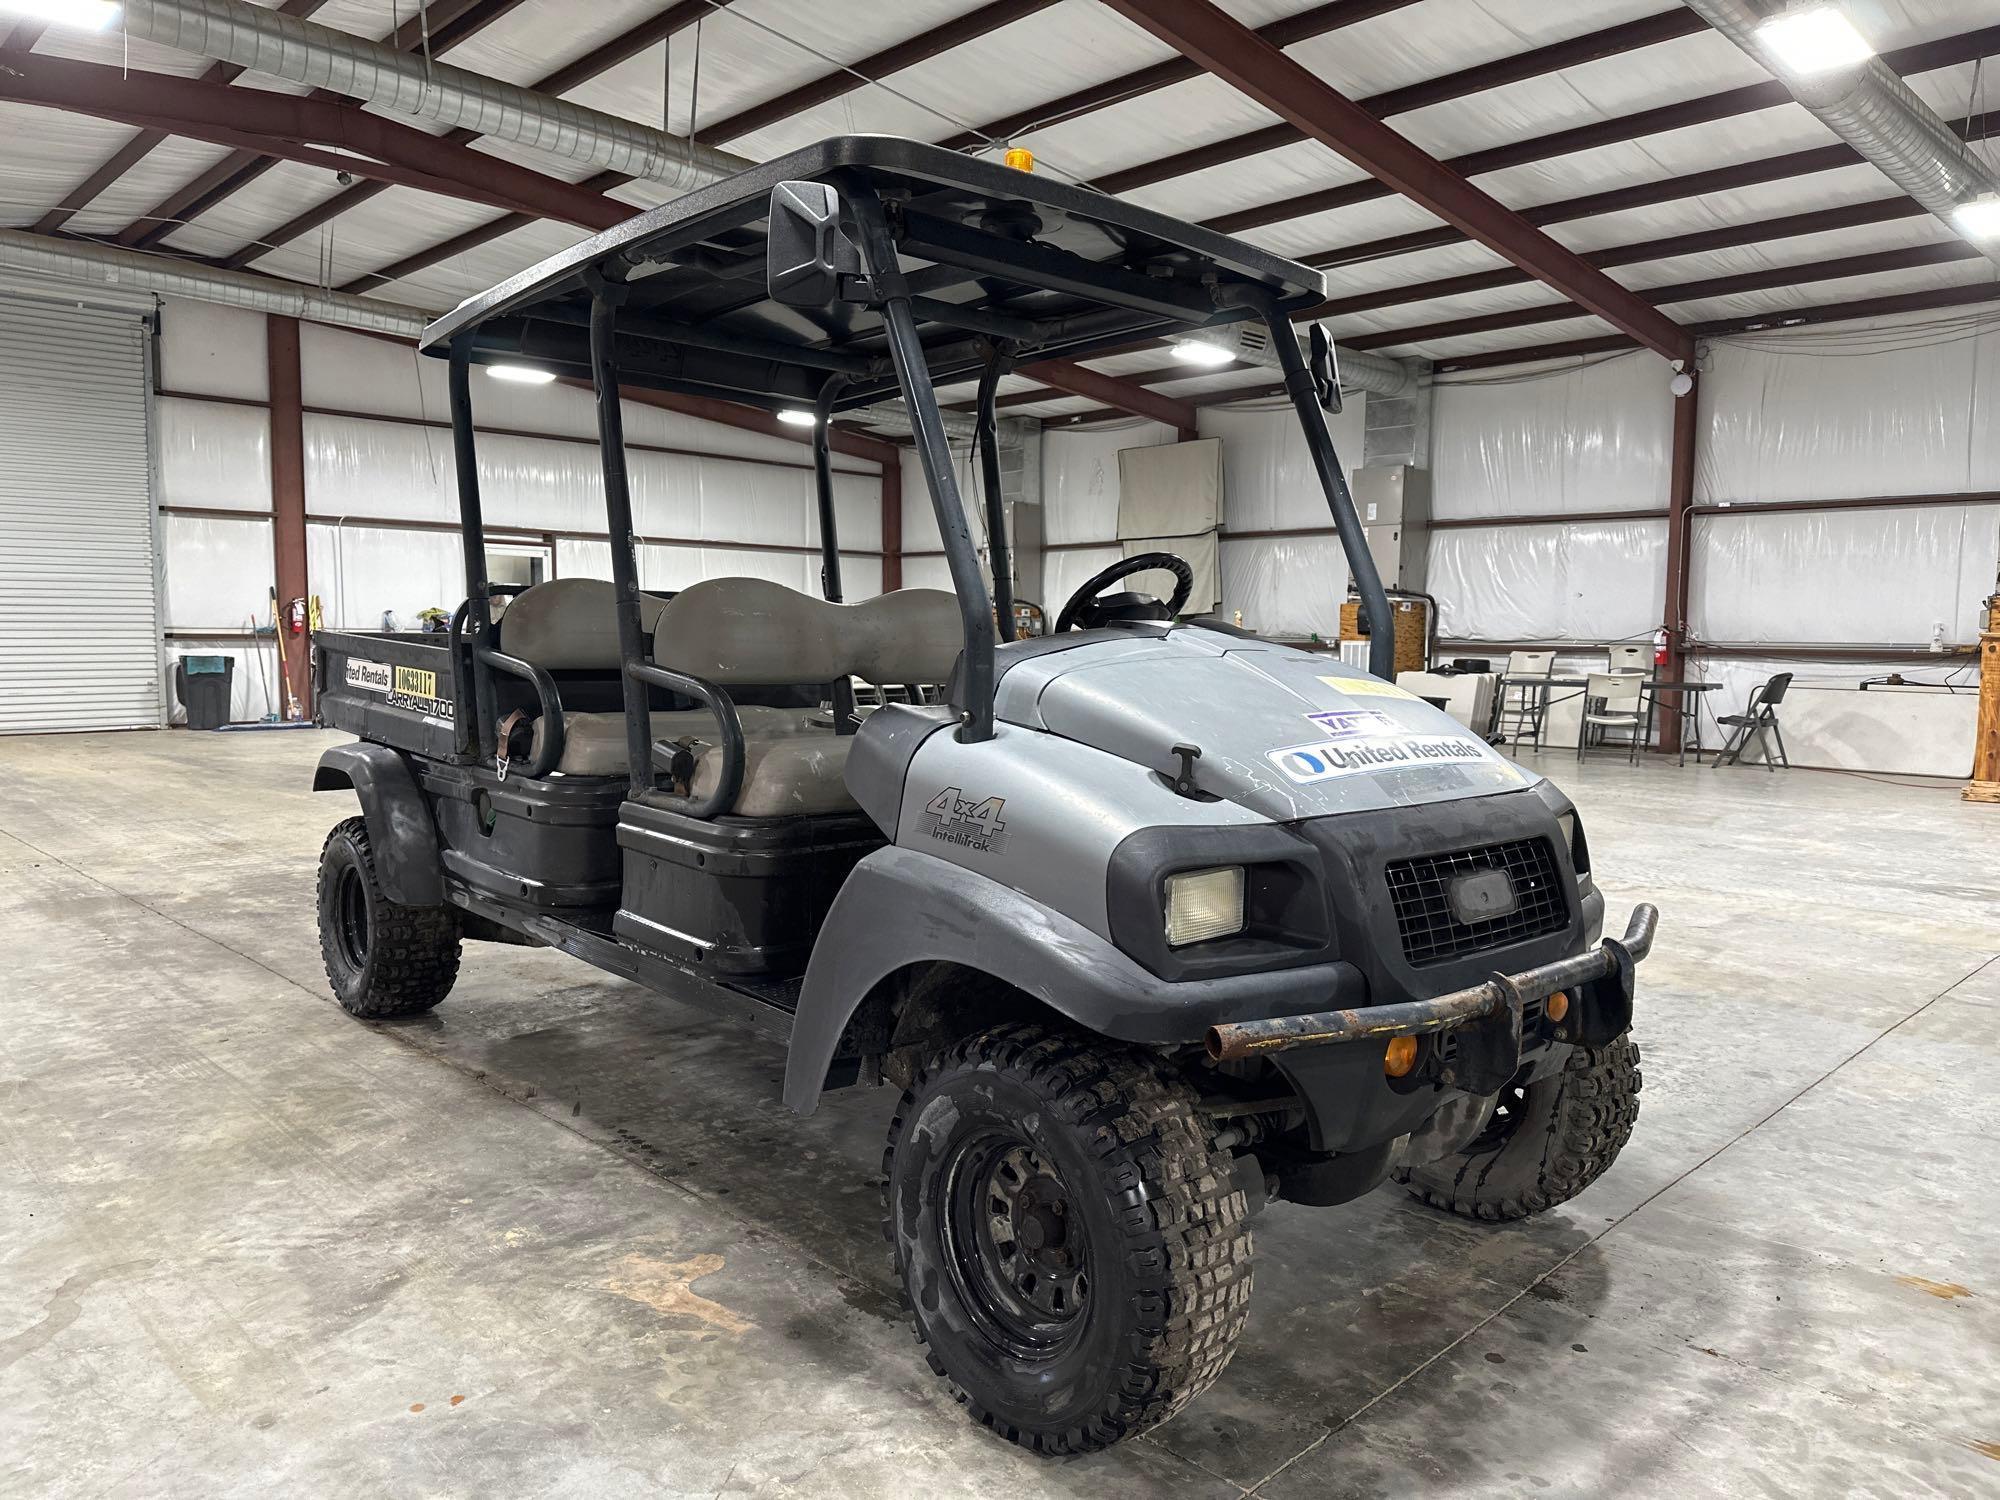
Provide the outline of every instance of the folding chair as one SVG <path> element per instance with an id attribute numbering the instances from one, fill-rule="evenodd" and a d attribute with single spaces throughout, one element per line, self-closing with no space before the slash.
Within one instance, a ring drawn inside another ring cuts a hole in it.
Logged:
<path id="1" fill-rule="evenodd" d="M 1789 769 L 1789 762 L 1774 708 L 1784 699 L 1793 677 L 1788 671 L 1775 675 L 1753 692 L 1743 714 L 1717 716 L 1717 723 L 1728 728 L 1728 737 L 1714 764 L 1741 764 L 1741 757 L 1753 738 L 1763 751 L 1767 768 L 1774 773 L 1780 763 Z M 1767 734 L 1776 742 L 1777 758 L 1773 759 L 1765 738 Z"/>
<path id="2" fill-rule="evenodd" d="M 1503 682 L 1494 728 L 1503 743 L 1517 746 L 1531 742 L 1540 749 L 1548 701 L 1548 689 L 1541 685 Z M 1505 677 L 1548 677 L 1552 675 L 1555 652 L 1517 651 L 1509 655 Z"/>
<path id="3" fill-rule="evenodd" d="M 1629 729 L 1628 763 L 1636 763 L 1639 748 L 1646 738 L 1646 718 L 1641 701 L 1645 677 L 1637 672 L 1589 673 L 1578 736 L 1577 759 L 1583 762 L 1594 731 L 1600 735 L 1607 728 Z"/>
<path id="4" fill-rule="evenodd" d="M 1627 645 L 1612 645 L 1608 650 L 1608 669 L 1613 672 L 1633 671 L 1650 675 L 1653 669 L 1653 651 L 1650 645 Z"/>

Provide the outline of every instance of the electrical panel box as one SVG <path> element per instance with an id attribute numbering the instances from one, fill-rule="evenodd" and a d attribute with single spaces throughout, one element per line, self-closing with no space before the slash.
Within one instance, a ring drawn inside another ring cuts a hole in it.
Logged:
<path id="1" fill-rule="evenodd" d="M 1426 587 L 1431 507 L 1429 470 L 1404 465 L 1361 468 L 1353 474 L 1352 489 L 1371 553 L 1385 588 L 1422 593 Z"/>

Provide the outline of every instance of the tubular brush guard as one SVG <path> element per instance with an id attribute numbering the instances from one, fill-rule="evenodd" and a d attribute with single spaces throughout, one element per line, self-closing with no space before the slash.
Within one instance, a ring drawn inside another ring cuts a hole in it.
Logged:
<path id="1" fill-rule="evenodd" d="M 1524 1006 L 1563 989 L 1576 991 L 1563 1039 L 1589 1046 L 1603 1046 L 1630 1027 L 1636 966 L 1650 951 L 1658 920 L 1657 908 L 1645 903 L 1634 908 L 1623 939 L 1606 938 L 1590 951 L 1511 975 L 1498 974 L 1479 985 L 1425 1000 L 1215 1025 L 1207 1034 L 1208 1055 L 1220 1062 L 1299 1048 L 1459 1029 L 1455 1085 L 1472 1093 L 1492 1093 L 1504 1086 L 1519 1064 Z"/>

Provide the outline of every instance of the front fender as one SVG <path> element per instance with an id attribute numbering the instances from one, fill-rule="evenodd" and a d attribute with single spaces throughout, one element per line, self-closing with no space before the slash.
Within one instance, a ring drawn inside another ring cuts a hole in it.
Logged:
<path id="1" fill-rule="evenodd" d="M 329 748 L 323 753 L 314 777 L 313 791 L 353 788 L 359 799 L 383 892 L 392 902 L 409 906 L 440 906 L 445 901 L 439 836 L 434 818 L 417 785 L 407 759 L 400 752 L 382 745 L 363 742 Z"/>
<path id="2" fill-rule="evenodd" d="M 1086 1029 L 1119 1041 L 1159 1045 L 1201 1042 L 1209 1026 L 1223 1020 L 1280 1016 L 1304 997 L 1342 997 L 1331 1004 L 1360 1003 L 1366 984 L 1353 966 L 1338 962 L 1263 973 L 1170 982 L 1157 978 L 1098 934 L 1024 894 L 932 855 L 892 846 L 871 853 L 854 868 L 833 904 L 812 955 L 793 1025 L 784 1101 L 800 1114 L 813 1112 L 842 1033 L 856 1009 L 881 981 L 905 966 L 930 962 L 956 963 L 1014 986 Z"/>

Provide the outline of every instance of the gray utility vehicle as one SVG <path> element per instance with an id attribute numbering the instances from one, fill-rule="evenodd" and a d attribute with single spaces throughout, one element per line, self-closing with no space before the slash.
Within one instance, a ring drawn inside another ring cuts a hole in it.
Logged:
<path id="1" fill-rule="evenodd" d="M 1163 553 L 1126 559 L 1079 590 L 1049 637 L 1000 645 L 932 384 L 977 375 L 998 618 L 1013 618 L 991 430 L 998 375 L 1024 356 L 1075 356 L 1249 317 L 1266 322 L 1351 568 L 1372 619 L 1390 617 L 1321 410 L 1339 397 L 1324 340 L 1303 351 L 1287 316 L 1324 300 L 1322 276 L 1258 249 L 1096 193 L 908 141 L 835 138 L 646 212 L 472 299 L 426 331 L 425 349 L 448 360 L 468 597 L 445 635 L 318 634 L 319 718 L 361 740 L 325 753 L 315 787 L 354 789 L 363 812 L 334 828 L 320 866 L 319 925 L 334 993 L 364 1019 L 435 1007 L 457 979 L 463 938 L 546 945 L 671 996 L 752 1018 L 788 1041 L 785 1102 L 809 1113 L 825 1088 L 890 1080 L 903 1090 L 885 1150 L 885 1227 L 927 1357 L 981 1423 L 1046 1453 L 1097 1449 L 1165 1419 L 1218 1376 L 1246 1322 L 1253 1215 L 1271 1199 L 1336 1205 L 1393 1176 L 1429 1202 L 1471 1218 L 1510 1219 L 1561 1203 L 1602 1174 L 1631 1132 L 1640 1080 L 1627 1026 L 1655 916 L 1639 906 L 1623 940 L 1605 940 L 1583 832 L 1565 797 L 1391 682 L 1386 629 L 1370 676 L 1207 620 L 1179 623 L 1192 572 Z M 824 600 L 754 579 L 709 579 L 667 598 L 640 589 L 619 397 L 623 386 L 814 410 Z M 469 369 L 504 360 L 591 380 L 597 396 L 612 575 L 503 591 L 487 580 Z M 956 591 L 906 590 L 843 604 L 827 419 L 901 393 Z M 854 683 L 943 686 L 937 695 L 856 711 Z M 1102 590 L 1165 568 L 1173 597 Z"/>

